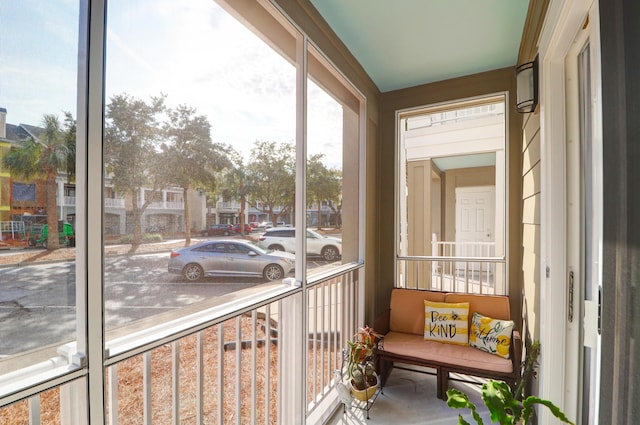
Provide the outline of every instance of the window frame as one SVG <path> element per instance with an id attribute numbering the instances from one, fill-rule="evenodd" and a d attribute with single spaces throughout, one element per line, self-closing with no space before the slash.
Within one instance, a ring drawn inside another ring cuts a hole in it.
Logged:
<path id="1" fill-rule="evenodd" d="M 104 249 L 105 201 L 107 194 L 118 196 L 112 189 L 106 191 L 104 169 L 94 164 L 104 164 L 103 139 L 105 99 L 105 65 L 107 22 L 107 0 L 80 0 L 79 37 L 78 57 L 76 201 L 76 301 L 76 342 L 65 345 L 64 362 L 53 365 L 48 361 L 31 368 L 19 369 L 4 375 L 0 401 L 3 406 L 72 382 L 71 396 L 78 399 L 72 400 L 87 411 L 88 423 L 104 423 L 106 418 L 105 405 L 105 370 L 123 359 L 191 332 L 192 328 L 185 327 L 181 332 L 153 340 L 125 341 L 120 350 L 113 350 L 106 342 L 104 303 Z M 298 62 L 296 151 L 298 156 L 296 168 L 296 202 L 298 235 L 304 234 L 302 226 L 306 218 L 305 186 L 306 162 L 306 111 L 307 47 L 311 44 L 332 68 L 331 73 L 358 102 L 354 107 L 358 116 L 358 137 L 355 141 L 358 150 L 359 166 L 355 175 L 358 198 L 357 260 L 329 271 L 333 274 L 360 268 L 364 265 L 365 231 L 366 98 L 275 3 L 267 2 L 275 19 L 293 27 L 301 34 L 294 57 Z M 303 287 L 266 285 L 262 297 L 252 297 L 251 302 L 260 304 L 262 299 L 272 299 L 299 292 L 312 285 L 321 275 L 309 279 L 303 272 L 306 268 L 305 255 L 300 255 L 296 261 L 296 280 L 303 282 Z M 296 241 L 299 252 L 305 253 L 305 238 L 301 236 Z M 298 267 L 298 260 L 305 268 Z"/>
<path id="2" fill-rule="evenodd" d="M 397 280 L 399 273 L 399 263 L 405 259 L 417 258 L 434 261 L 438 258 L 430 255 L 422 256 L 401 255 L 399 243 L 402 231 L 400 218 L 401 194 L 407 193 L 402 188 L 403 182 L 406 182 L 406 176 L 402 173 L 407 170 L 402 166 L 401 161 L 406 161 L 406 155 L 403 151 L 404 145 L 401 140 L 401 120 L 426 114 L 451 111 L 501 102 L 504 106 L 504 131 L 502 155 L 496 155 L 496 168 L 501 167 L 501 182 L 496 180 L 495 184 L 496 190 L 496 201 L 500 200 L 498 194 L 498 184 L 502 185 L 502 206 L 498 212 L 498 201 L 495 206 L 495 212 L 503 217 L 502 237 L 500 241 L 501 245 L 501 255 L 496 254 L 493 258 L 505 265 L 501 272 L 504 281 L 503 288 L 505 296 L 510 293 L 509 271 L 510 257 L 510 240 L 509 231 L 510 221 L 508 212 L 509 208 L 509 157 L 510 153 L 509 126 L 510 119 L 509 102 L 509 93 L 505 91 L 499 91 L 465 98 L 453 99 L 431 104 L 427 104 L 396 110 L 394 118 L 395 126 L 395 145 L 396 161 L 394 165 L 395 190 L 394 203 L 394 276 Z"/>

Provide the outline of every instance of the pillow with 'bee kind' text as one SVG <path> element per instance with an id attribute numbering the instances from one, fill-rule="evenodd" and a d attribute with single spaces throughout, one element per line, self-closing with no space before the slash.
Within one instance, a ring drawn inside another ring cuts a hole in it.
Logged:
<path id="1" fill-rule="evenodd" d="M 457 303 L 434 302 L 426 300 L 424 301 L 425 315 L 424 339 L 459 345 L 468 345 L 468 320 L 469 302 Z"/>

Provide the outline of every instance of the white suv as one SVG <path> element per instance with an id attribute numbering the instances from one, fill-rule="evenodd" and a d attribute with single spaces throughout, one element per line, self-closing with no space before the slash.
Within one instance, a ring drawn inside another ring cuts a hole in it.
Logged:
<path id="1" fill-rule="evenodd" d="M 342 243 L 340 239 L 331 237 L 324 236 L 312 230 L 307 229 L 307 256 L 321 256 L 328 261 L 336 261 L 341 255 Z M 281 228 L 277 227 L 268 229 L 265 232 L 259 239 L 257 245 L 266 249 L 285 251 L 295 253 L 295 228 Z"/>

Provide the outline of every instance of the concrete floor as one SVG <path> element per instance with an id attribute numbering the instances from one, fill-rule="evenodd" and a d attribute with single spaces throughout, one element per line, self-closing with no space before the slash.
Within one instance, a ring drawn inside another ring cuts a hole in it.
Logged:
<path id="1" fill-rule="evenodd" d="M 466 421 L 472 424 L 476 424 L 468 410 L 448 408 L 445 401 L 436 398 L 436 377 L 432 375 L 394 368 L 383 390 L 369 409 L 369 419 L 366 419 L 368 411 L 354 407 L 339 410 L 330 420 L 327 424 L 331 425 L 346 424 L 350 425 L 361 424 L 374 425 L 391 424 L 400 425 L 415 424 L 454 425 L 458 423 L 458 414 L 462 414 Z M 481 399 L 479 385 L 450 381 L 450 388 L 455 388 L 468 394 L 471 400 L 476 406 L 485 424 L 490 424 L 488 412 Z"/>

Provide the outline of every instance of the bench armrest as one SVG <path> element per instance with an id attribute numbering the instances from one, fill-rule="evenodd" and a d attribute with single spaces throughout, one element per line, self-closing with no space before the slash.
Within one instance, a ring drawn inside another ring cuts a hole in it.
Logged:
<path id="1" fill-rule="evenodd" d="M 373 326 L 374 331 L 380 334 L 385 335 L 389 332 L 390 313 L 390 309 L 388 309 L 376 317 L 374 321 Z"/>
<path id="2" fill-rule="evenodd" d="M 511 356 L 513 364 L 513 368 L 516 382 L 520 380 L 521 375 L 521 371 L 523 359 L 522 358 L 523 348 L 523 344 L 521 336 L 518 330 L 514 329 L 512 333 Z"/>

